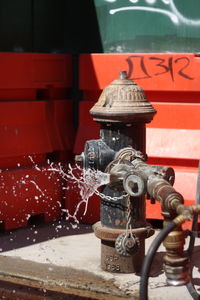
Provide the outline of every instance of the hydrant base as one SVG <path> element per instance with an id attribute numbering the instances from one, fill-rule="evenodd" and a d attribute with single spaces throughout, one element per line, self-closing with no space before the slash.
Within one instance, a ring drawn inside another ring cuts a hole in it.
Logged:
<path id="1" fill-rule="evenodd" d="M 111 241 L 109 241 L 101 240 L 101 265 L 102 269 L 109 272 L 118 273 L 139 273 L 143 264 L 144 256 L 145 249 L 144 240 L 140 240 L 140 246 L 139 250 L 135 253 L 129 256 L 126 256 L 118 254 L 115 248 L 115 242 Z"/>
<path id="2" fill-rule="evenodd" d="M 142 228 L 138 228 L 132 229 L 133 234 L 135 234 L 139 241 L 139 246 L 138 250 L 133 253 L 129 255 L 122 255 L 117 252 L 115 245 L 116 238 L 121 234 L 125 232 L 126 230 L 110 228 L 101 224 L 101 222 L 98 222 L 93 225 L 93 229 L 97 237 L 101 239 L 101 268 L 106 271 L 116 273 L 139 273 L 141 269 L 143 263 L 145 252 L 145 239 L 149 237 L 154 234 L 154 230 L 149 226 Z"/>

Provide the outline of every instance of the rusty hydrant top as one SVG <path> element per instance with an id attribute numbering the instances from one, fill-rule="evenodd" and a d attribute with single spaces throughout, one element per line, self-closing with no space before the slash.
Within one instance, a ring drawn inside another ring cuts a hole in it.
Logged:
<path id="1" fill-rule="evenodd" d="M 118 79 L 114 80 L 111 84 L 104 89 L 98 101 L 92 108 L 90 112 L 96 122 L 109 122 L 132 123 L 149 123 L 153 118 L 156 111 L 149 101 L 148 101 L 142 88 L 136 84 L 133 80 L 127 78 L 127 74 L 126 71 L 120 71 L 120 75 Z"/>

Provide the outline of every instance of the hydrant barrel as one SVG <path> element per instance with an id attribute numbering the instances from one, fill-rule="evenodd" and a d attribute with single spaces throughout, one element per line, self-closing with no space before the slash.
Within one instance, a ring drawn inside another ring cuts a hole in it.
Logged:
<path id="1" fill-rule="evenodd" d="M 145 201 L 144 194 L 139 194 L 135 197 L 127 196 L 125 191 L 119 186 L 111 187 L 106 184 L 102 192 L 105 196 L 101 201 L 101 222 L 95 225 L 94 229 L 96 236 L 101 239 L 102 251 L 102 255 L 101 264 L 103 269 L 112 272 L 123 272 L 127 273 L 134 272 L 139 272 L 144 256 L 144 239 L 148 237 L 145 211 Z M 112 165 L 121 149 L 132 148 L 146 154 L 146 124 L 152 120 L 156 111 L 147 99 L 143 90 L 134 82 L 128 78 L 125 71 L 121 71 L 120 76 L 104 89 L 98 101 L 92 108 L 90 112 L 94 120 L 101 124 L 98 156 L 101 157 L 101 143 L 107 147 L 107 157 Z M 102 166 L 101 159 L 98 159 L 96 165 Z M 109 172 L 109 165 L 102 171 Z M 123 255 L 119 253 L 127 253 L 127 255 Z M 129 249 L 132 244 L 132 250 Z M 120 247 L 126 247 L 120 250 Z"/>

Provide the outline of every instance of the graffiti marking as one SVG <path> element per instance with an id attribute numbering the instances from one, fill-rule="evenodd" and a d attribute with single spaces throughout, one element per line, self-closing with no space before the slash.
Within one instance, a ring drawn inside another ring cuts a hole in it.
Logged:
<path id="1" fill-rule="evenodd" d="M 156 7 L 156 2 L 157 4 L 158 0 L 145 0 L 147 6 L 137 6 L 139 5 L 121 7 L 114 9 L 112 9 L 108 12 L 112 15 L 123 11 L 133 10 L 138 11 L 145 11 L 155 13 L 162 14 L 168 17 L 175 25 L 180 25 L 178 24 L 183 23 L 189 26 L 200 26 L 200 19 L 193 19 L 185 17 L 178 9 L 175 4 L 173 0 L 163 0 L 159 1 L 165 6 L 161 8 Z M 136 4 L 140 2 L 140 0 L 129 0 L 130 3 Z M 110 3 L 114 3 L 118 0 L 103 0 Z"/>
<path id="2" fill-rule="evenodd" d="M 158 13 L 166 15 L 170 18 L 173 23 L 178 24 L 179 22 L 178 18 L 177 17 L 174 13 L 171 12 L 163 9 L 157 8 L 148 7 L 138 6 L 126 6 L 128 7 L 123 7 L 116 9 L 110 10 L 110 14 L 114 14 L 121 11 L 136 10 L 140 10 L 147 11 L 151 12 Z"/>
<path id="3" fill-rule="evenodd" d="M 167 73 L 169 74 L 172 81 L 176 80 L 175 79 L 175 75 L 181 76 L 185 79 L 190 80 L 194 80 L 194 78 L 189 75 L 186 71 L 190 64 L 190 59 L 186 56 L 175 58 L 171 56 L 166 58 L 159 57 L 155 56 L 149 56 L 145 58 L 145 56 L 141 55 L 132 55 L 128 57 L 127 56 L 126 61 L 128 65 L 128 70 L 127 75 L 128 77 L 133 79 L 134 80 L 147 79 L 151 78 L 155 76 L 159 76 L 163 75 Z M 148 68 L 149 65 L 151 65 L 151 70 L 155 70 L 150 72 Z M 156 62 L 152 66 L 151 62 Z M 179 64 L 182 60 L 183 63 Z"/>

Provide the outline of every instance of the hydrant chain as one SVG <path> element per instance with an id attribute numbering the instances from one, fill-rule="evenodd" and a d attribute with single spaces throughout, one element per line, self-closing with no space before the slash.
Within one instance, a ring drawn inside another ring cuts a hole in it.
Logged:
<path id="1" fill-rule="evenodd" d="M 126 231 L 127 237 L 130 233 L 131 238 L 133 236 L 132 233 L 131 218 L 131 207 L 130 198 L 130 194 L 128 197 L 128 211 L 127 218 Z"/>
<path id="2" fill-rule="evenodd" d="M 129 194 L 124 194 L 118 197 L 114 196 L 115 197 L 112 197 L 108 195 L 106 195 L 98 191 L 95 191 L 95 194 L 100 197 L 100 198 L 105 199 L 109 201 L 118 201 L 123 199 L 127 197 L 128 195 Z"/>

